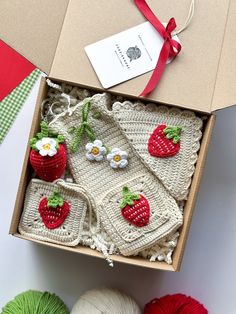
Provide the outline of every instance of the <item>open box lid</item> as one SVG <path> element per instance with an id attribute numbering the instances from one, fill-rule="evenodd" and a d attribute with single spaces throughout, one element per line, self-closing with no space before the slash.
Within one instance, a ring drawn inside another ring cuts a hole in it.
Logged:
<path id="1" fill-rule="evenodd" d="M 132 0 L 89 0 L 70 0 L 67 7 L 68 0 L 33 0 L 0 0 L 0 18 L 0 37 L 15 48 L 53 78 L 98 88 L 102 87 L 94 71 L 84 50 L 85 46 L 144 22 L 145 20 L 134 4 Z M 196 4 L 195 13 L 189 28 L 179 35 L 183 49 L 178 57 L 167 68 L 159 85 L 148 99 L 209 113 L 215 110 L 227 107 L 236 103 L 236 90 L 235 86 L 236 78 L 236 42 L 231 39 L 236 38 L 236 1 L 230 0 L 198 0 Z M 174 16 L 179 27 L 183 25 L 189 10 L 190 0 L 181 0 L 181 6 L 179 0 L 148 0 L 149 5 L 161 21 L 165 22 Z M 149 79 L 150 72 L 109 89 L 116 92 L 136 96 L 142 91 Z"/>
<path id="2" fill-rule="evenodd" d="M 46 73 L 50 72 L 51 65 L 53 61 L 57 45 L 69 0 L 18 0 L 0 0 L 0 38 L 13 48 Z"/>

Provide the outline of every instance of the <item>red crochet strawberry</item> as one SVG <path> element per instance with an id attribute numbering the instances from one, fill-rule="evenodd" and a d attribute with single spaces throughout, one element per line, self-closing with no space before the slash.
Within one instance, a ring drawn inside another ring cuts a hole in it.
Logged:
<path id="1" fill-rule="evenodd" d="M 150 213 L 150 207 L 148 201 L 143 195 L 131 193 L 128 187 L 126 186 L 124 187 L 123 188 L 123 199 L 119 207 L 123 210 L 121 212 L 124 218 L 125 219 L 130 223 L 138 227 L 142 227 L 147 225 L 149 223 Z"/>
<path id="2" fill-rule="evenodd" d="M 43 198 L 40 202 L 39 207 L 38 209 L 43 222 L 45 226 L 49 229 L 53 229 L 57 228 L 63 224 L 68 215 L 70 210 L 70 206 L 63 198 L 59 193 L 60 192 L 54 192 L 52 196 L 48 198 Z"/>
<path id="3" fill-rule="evenodd" d="M 67 155 L 65 147 L 61 144 L 64 140 L 64 138 L 61 134 L 54 138 L 49 135 L 47 123 L 43 121 L 41 124 L 41 132 L 37 133 L 36 137 L 30 140 L 31 151 L 30 154 L 30 161 L 32 166 L 39 178 L 43 180 L 51 182 L 61 177 L 65 169 L 67 161 Z"/>
<path id="4" fill-rule="evenodd" d="M 174 156 L 179 152 L 180 148 L 180 137 L 182 128 L 178 126 L 177 127 L 173 127 L 164 125 L 159 125 L 153 132 L 149 139 L 148 144 L 148 150 L 151 155 L 155 157 L 170 157 Z"/>

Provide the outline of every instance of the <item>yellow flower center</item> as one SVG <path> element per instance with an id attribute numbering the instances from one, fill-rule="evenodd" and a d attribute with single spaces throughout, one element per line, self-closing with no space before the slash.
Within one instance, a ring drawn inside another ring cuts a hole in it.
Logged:
<path id="1" fill-rule="evenodd" d="M 49 144 L 44 144 L 43 147 L 43 149 L 48 151 L 49 149 L 50 151 L 51 145 Z"/>
<path id="2" fill-rule="evenodd" d="M 93 147 L 91 151 L 92 154 L 94 155 L 98 155 L 99 153 L 99 148 L 95 147 Z"/>
<path id="3" fill-rule="evenodd" d="M 114 161 L 119 162 L 121 160 L 121 156 L 119 155 L 115 155 L 113 158 Z"/>

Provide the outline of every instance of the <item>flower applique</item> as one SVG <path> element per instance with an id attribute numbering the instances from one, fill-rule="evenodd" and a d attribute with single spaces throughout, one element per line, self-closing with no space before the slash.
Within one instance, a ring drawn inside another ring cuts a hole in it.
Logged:
<path id="1" fill-rule="evenodd" d="M 40 155 L 43 156 L 48 156 L 52 157 L 53 156 L 57 153 L 57 147 L 56 149 L 57 144 L 56 140 L 52 138 L 47 137 L 43 137 L 42 139 L 37 141 L 35 144 L 35 146 L 38 150 Z"/>
<path id="2" fill-rule="evenodd" d="M 102 141 L 98 140 L 96 140 L 93 142 L 87 143 L 85 147 L 86 151 L 87 149 L 86 158 L 91 161 L 96 160 L 94 161 L 99 161 L 103 160 L 105 155 L 106 155 L 107 151 L 107 150 L 103 145 Z"/>
<path id="3" fill-rule="evenodd" d="M 127 152 L 122 150 L 118 148 L 113 148 L 109 154 L 108 152 L 107 159 L 110 163 L 110 166 L 114 169 L 121 168 L 125 168 L 128 164 L 128 159 L 127 161 L 128 154 Z"/>
<path id="4" fill-rule="evenodd" d="M 178 126 L 174 127 L 165 125 L 159 125 L 153 132 L 150 137 L 148 143 L 148 150 L 150 154 L 151 155 L 155 157 L 160 157 L 162 158 L 175 156 L 180 150 L 180 141 L 182 128 Z"/>
<path id="5" fill-rule="evenodd" d="M 127 158 L 129 153 L 118 148 L 113 148 L 111 151 L 104 146 L 101 140 L 96 139 L 94 131 L 92 127 L 89 122 L 89 114 L 91 110 L 92 105 L 90 101 L 88 101 L 83 104 L 81 111 L 82 111 L 81 120 L 81 124 L 77 127 L 73 127 L 68 130 L 73 136 L 70 148 L 73 153 L 77 152 L 78 148 L 81 143 L 83 138 L 87 136 L 90 142 L 86 144 L 85 148 L 87 152 L 86 153 L 86 158 L 90 161 L 102 161 L 107 154 L 107 160 L 110 164 L 113 169 L 123 168 L 127 166 L 128 162 Z M 93 116 L 94 118 L 99 119 L 101 114 L 97 111 Z"/>

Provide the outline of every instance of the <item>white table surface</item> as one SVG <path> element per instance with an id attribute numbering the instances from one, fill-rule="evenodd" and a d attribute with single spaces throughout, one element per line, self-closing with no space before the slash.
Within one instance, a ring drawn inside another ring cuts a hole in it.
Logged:
<path id="1" fill-rule="evenodd" d="M 181 292 L 199 299 L 209 310 L 210 314 L 236 314 L 236 296 L 235 292 L 236 274 L 236 143 L 236 106 L 217 113 L 217 120 L 203 178 L 181 270 L 179 273 L 172 273 L 147 269 L 116 263 L 113 269 L 109 267 L 105 261 L 94 258 L 37 245 L 8 235 L 9 227 L 16 194 L 36 97 L 38 88 L 38 82 L 17 118 L 14 124 L 0 148 L 0 175 L 1 179 L 0 200 L 0 246 L 1 250 L 0 261 L 0 308 L 9 300 L 19 293 L 28 289 L 48 290 L 57 293 L 66 303 L 71 308 L 73 304 L 82 293 L 88 289 L 104 286 L 114 287 L 122 289 L 133 296 L 138 302 L 142 306 L 152 298 L 168 294 Z"/>

